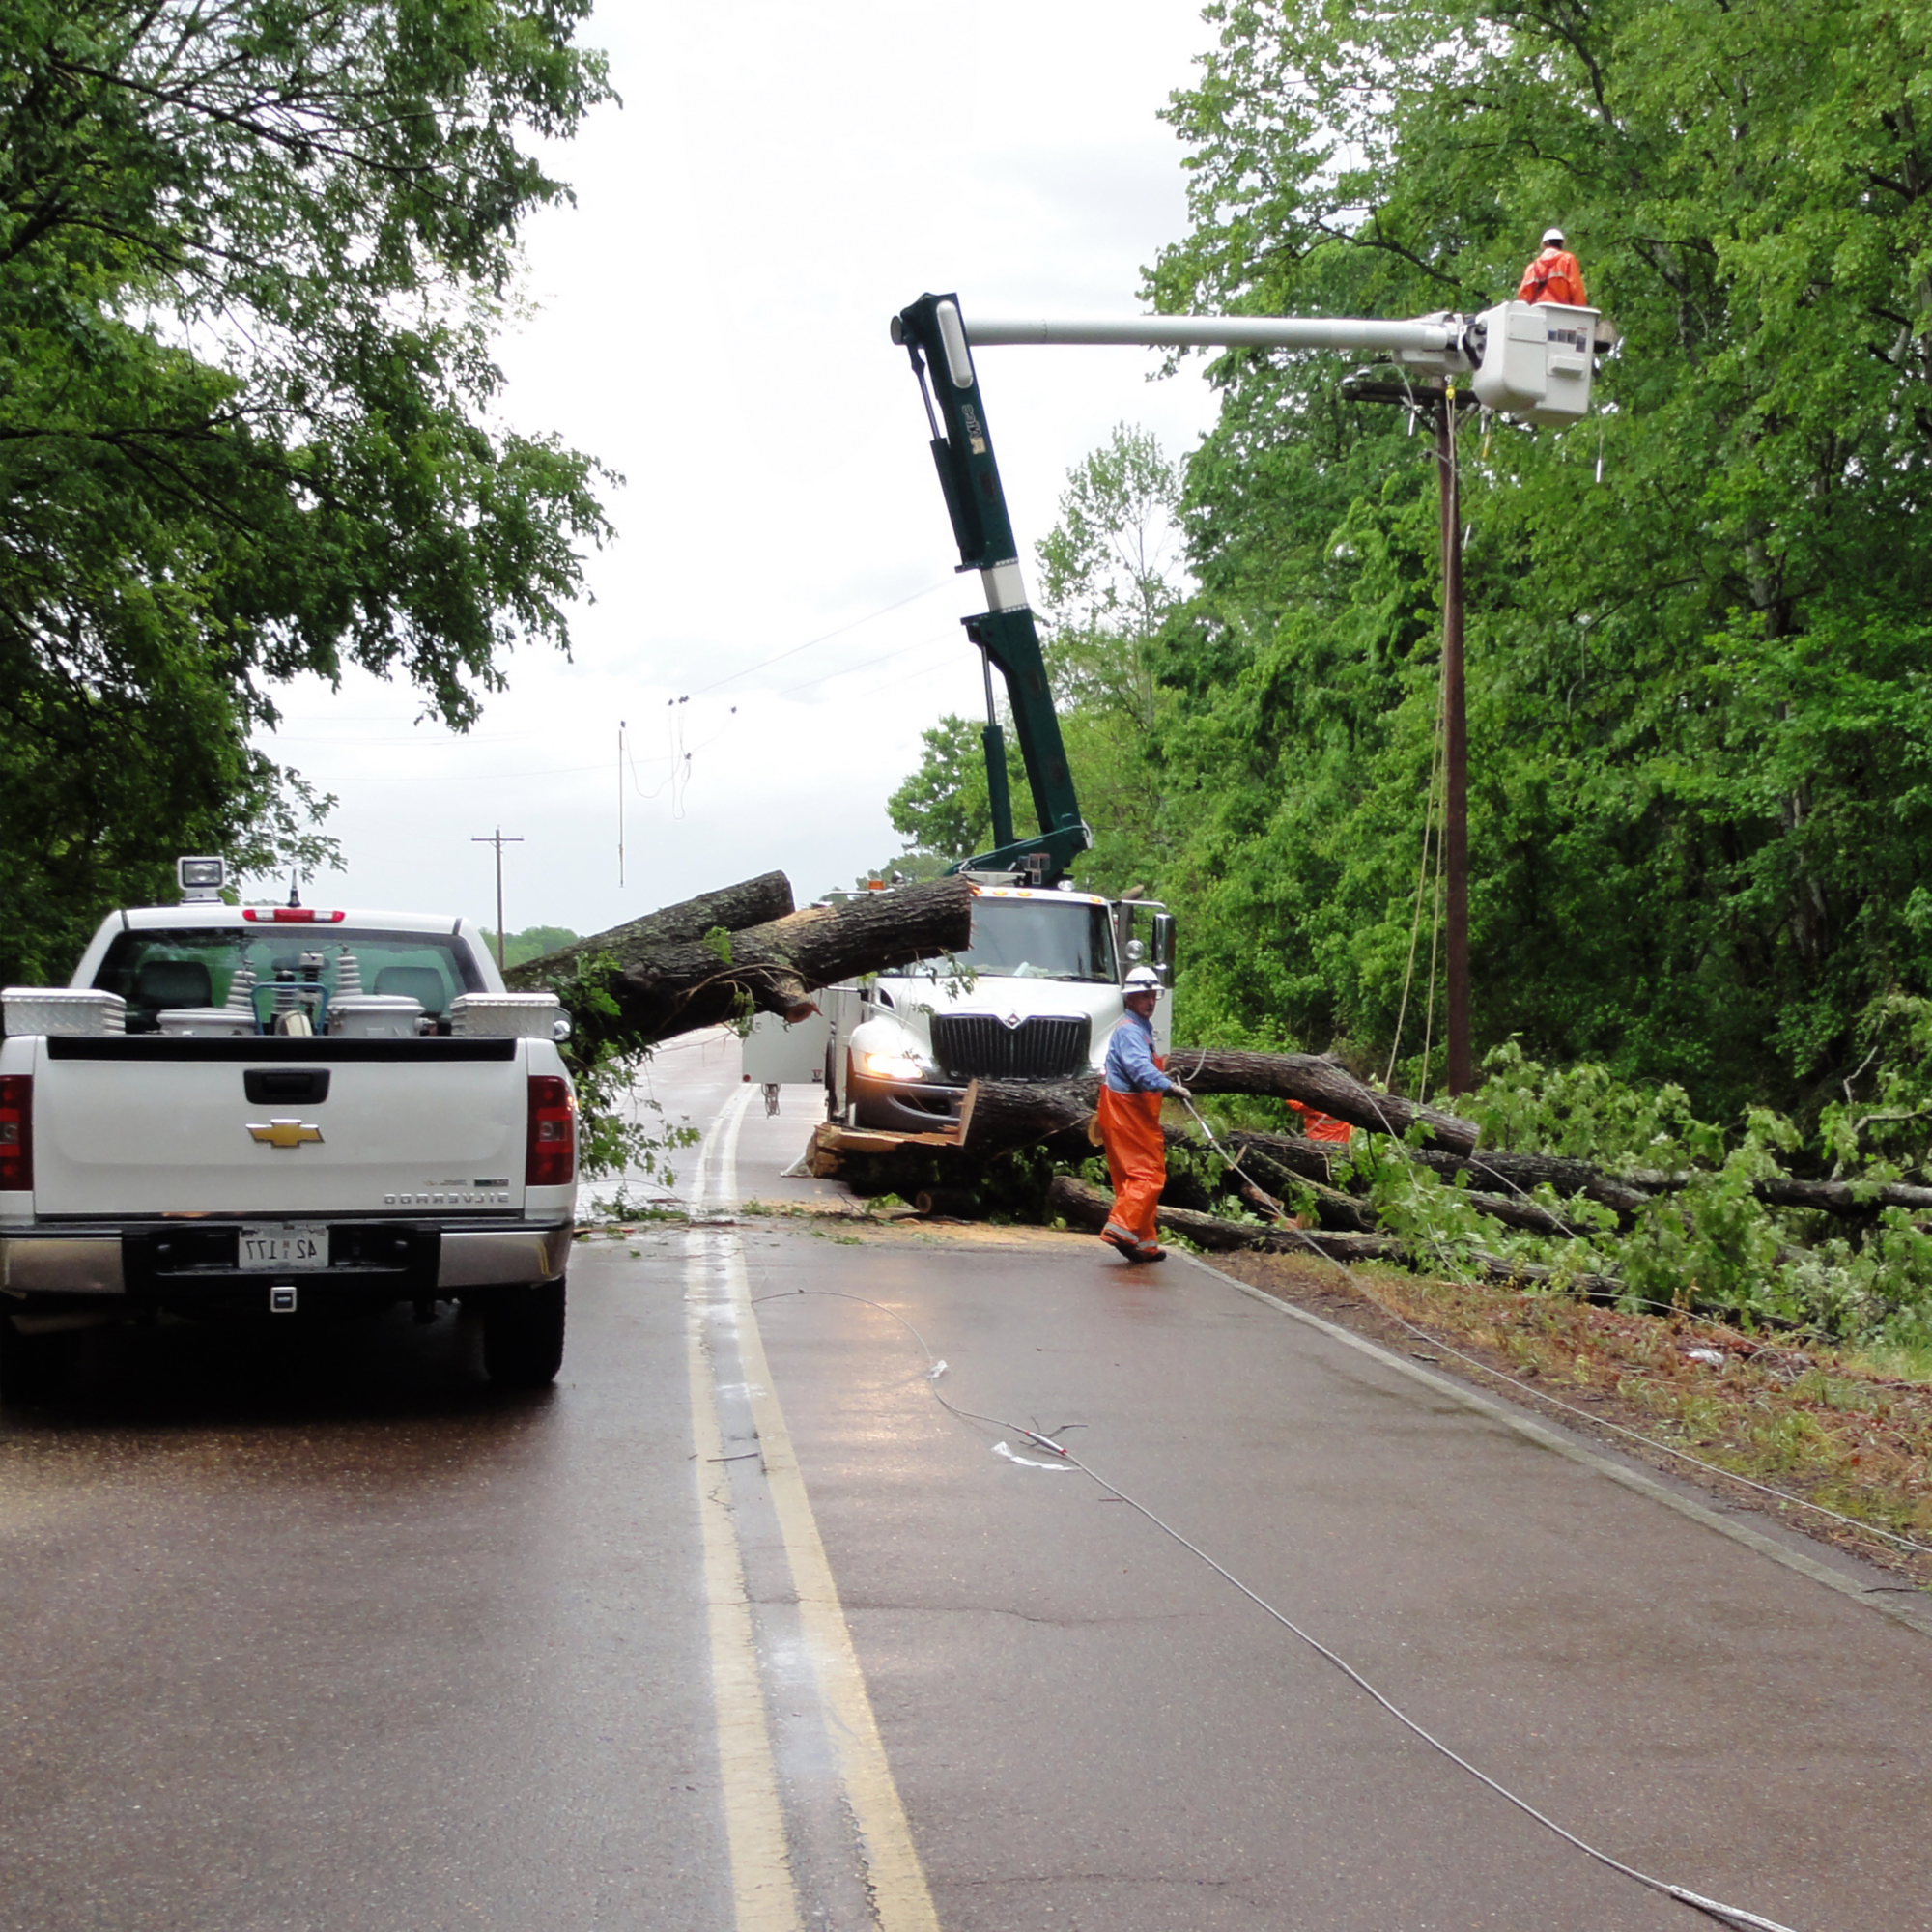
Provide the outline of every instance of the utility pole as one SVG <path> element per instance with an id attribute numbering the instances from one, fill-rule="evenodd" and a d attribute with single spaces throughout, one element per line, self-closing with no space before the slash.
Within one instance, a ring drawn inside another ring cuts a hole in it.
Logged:
<path id="1" fill-rule="evenodd" d="M 504 943 L 502 848 L 507 843 L 525 842 L 521 836 L 506 838 L 498 827 L 493 836 L 472 838 L 471 842 L 490 843 L 495 847 L 497 917 L 496 945 L 499 973 L 504 971 Z"/>
<path id="2" fill-rule="evenodd" d="M 1460 497 L 1456 441 L 1457 397 L 1453 379 L 1445 379 L 1435 412 L 1442 556 L 1442 669 L 1445 732 L 1444 856 L 1446 882 L 1447 1079 L 1451 1095 L 1465 1094 L 1474 1086 L 1471 1045 L 1468 923 L 1467 770 Z"/>

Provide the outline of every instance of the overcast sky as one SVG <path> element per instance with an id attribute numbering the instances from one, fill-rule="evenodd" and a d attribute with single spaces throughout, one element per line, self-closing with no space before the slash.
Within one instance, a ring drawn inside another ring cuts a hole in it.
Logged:
<path id="1" fill-rule="evenodd" d="M 714 8 L 608 0 L 585 37 L 608 49 L 623 108 L 603 108 L 555 161 L 578 199 L 527 227 L 527 316 L 502 341 L 506 418 L 525 431 L 554 431 L 627 478 L 608 498 L 618 538 L 590 560 L 570 660 L 531 647 L 508 662 L 509 684 L 467 738 L 420 724 L 409 690 L 360 676 L 291 689 L 271 752 L 341 800 L 330 819 L 346 870 L 312 882 L 309 902 L 454 911 L 494 924 L 491 832 L 523 838 L 505 849 L 505 923 L 596 929 L 696 892 L 779 867 L 804 900 L 896 852 L 884 800 L 919 760 L 921 732 L 947 712 L 981 713 L 979 663 L 956 619 L 977 605 L 978 577 L 960 579 L 913 377 L 886 334 L 890 315 L 923 291 L 958 290 L 967 314 L 1130 315 L 1143 268 L 1185 228 L 1180 146 L 1156 113 L 1209 40 L 1192 0 L 984 0 L 951 8 L 784 0 Z M 1065 471 L 1122 420 L 1151 428 L 1178 456 L 1212 417 L 1198 373 L 1150 383 L 1157 357 L 1140 350 L 1006 349 L 981 353 L 981 385 L 1025 561 L 1053 522 Z M 619 774 L 620 720 L 636 770 Z"/>

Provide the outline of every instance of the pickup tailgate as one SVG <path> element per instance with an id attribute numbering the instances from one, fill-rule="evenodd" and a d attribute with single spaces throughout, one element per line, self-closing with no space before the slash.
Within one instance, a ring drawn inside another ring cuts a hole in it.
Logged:
<path id="1" fill-rule="evenodd" d="M 187 1038 L 112 1036 L 40 1040 L 34 1086 L 34 1204 L 37 1216 L 421 1211 L 500 1211 L 523 1206 L 527 1111 L 527 1041 L 509 1039 Z"/>

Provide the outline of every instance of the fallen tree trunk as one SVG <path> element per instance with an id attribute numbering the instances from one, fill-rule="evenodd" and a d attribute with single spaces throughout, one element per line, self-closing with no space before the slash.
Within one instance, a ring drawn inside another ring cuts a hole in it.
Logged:
<path id="1" fill-rule="evenodd" d="M 1476 1180 L 1497 1180 L 1526 1193 L 1545 1183 L 1561 1196 L 1584 1196 L 1628 1218 L 1657 1195 L 1682 1190 L 1693 1179 L 1690 1174 L 1642 1171 L 1623 1176 L 1610 1175 L 1580 1160 L 1537 1153 L 1482 1151 L 1464 1155 L 1428 1149 L 1404 1149 L 1406 1158 L 1446 1176 L 1466 1174 Z M 1763 1204 L 1854 1216 L 1890 1206 L 1917 1212 L 1932 1210 L 1932 1187 L 1891 1181 L 1861 1192 L 1856 1183 L 1773 1176 L 1752 1182 L 1752 1193 Z M 1253 1147 L 1308 1180 L 1329 1179 L 1331 1153 L 1321 1144 L 1298 1137 L 1242 1131 L 1225 1137 L 1232 1151 Z"/>
<path id="2" fill-rule="evenodd" d="M 796 1020 L 814 1011 L 813 990 L 867 972 L 883 971 L 965 948 L 970 944 L 972 890 L 964 878 L 945 878 L 786 914 L 717 937 L 670 938 L 660 935 L 691 927 L 706 900 L 689 902 L 521 968 L 519 984 L 547 983 L 558 994 L 574 1021 L 573 1048 L 582 1056 L 607 1042 L 624 1050 L 763 1009 Z M 601 940 L 625 934 L 622 952 L 599 947 Z M 640 932 L 661 920 L 658 936 Z"/>
<path id="3" fill-rule="evenodd" d="M 1252 1251 L 1313 1254 L 1343 1265 L 1371 1261 L 1388 1261 L 1419 1269 L 1428 1258 L 1389 1236 L 1260 1226 L 1162 1206 L 1156 1212 L 1157 1226 L 1213 1252 Z M 1058 1176 L 1046 1195 L 1049 1208 L 1071 1224 L 1096 1231 L 1105 1224 L 1110 1197 L 1069 1177 Z M 1489 1280 L 1543 1285 L 1555 1279 L 1555 1271 L 1545 1266 L 1512 1261 L 1477 1250 L 1468 1256 Z M 1616 1296 L 1622 1286 L 1612 1277 L 1590 1275 L 1574 1279 L 1567 1286 L 1600 1300 Z"/>
<path id="4" fill-rule="evenodd" d="M 1478 1131 L 1473 1123 L 1393 1095 L 1375 1093 L 1330 1062 L 1308 1055 L 1279 1055 L 1189 1048 L 1170 1052 L 1167 1070 L 1196 1094 L 1243 1094 L 1293 1099 L 1370 1131 L 1402 1134 L 1418 1120 L 1442 1147 L 1464 1155 L 1475 1146 Z M 974 1082 L 967 1146 L 983 1153 L 1034 1142 L 1081 1123 L 1094 1109 L 1098 1081 L 1090 1079 L 1063 1083 Z"/>
<path id="5" fill-rule="evenodd" d="M 782 871 L 773 871 L 672 905 L 579 941 L 569 947 L 508 969 L 503 978 L 512 989 L 533 990 L 554 986 L 572 977 L 579 962 L 608 955 L 623 967 L 638 962 L 655 948 L 702 939 L 706 933 L 719 929 L 733 932 L 780 919 L 795 910 L 790 883 Z"/>
<path id="6" fill-rule="evenodd" d="M 1168 1072 L 1191 1090 L 1203 1094 L 1243 1094 L 1295 1100 L 1364 1130 L 1401 1136 L 1419 1121 L 1435 1143 L 1451 1152 L 1467 1155 L 1477 1145 L 1478 1127 L 1468 1121 L 1394 1095 L 1373 1091 L 1331 1061 L 1311 1055 L 1256 1053 L 1188 1047 L 1173 1049 L 1168 1056 Z"/>
<path id="7" fill-rule="evenodd" d="M 1225 1146 L 1261 1180 L 1268 1182 L 1271 1171 L 1282 1182 L 1296 1181 L 1316 1191 L 1318 1200 L 1350 1200 L 1325 1184 L 1330 1171 L 1322 1144 L 1293 1137 L 1237 1131 L 1226 1137 Z M 1480 1189 L 1462 1189 L 1456 1198 L 1490 1217 L 1524 1231 L 1554 1237 L 1574 1238 L 1591 1232 L 1520 1196 L 1502 1195 Z M 1476 1172 L 1483 1162 L 1425 1152 L 1426 1158 L 1420 1164 L 1448 1166 L 1452 1172 Z M 1407 1158 L 1418 1159 L 1414 1150 L 1403 1150 Z"/>
<path id="8" fill-rule="evenodd" d="M 1466 1174 L 1477 1180 L 1497 1180 L 1525 1194 L 1546 1183 L 1561 1195 L 1583 1195 L 1627 1215 L 1643 1206 L 1649 1195 L 1580 1161 L 1545 1155 L 1482 1151 L 1464 1157 L 1438 1150 L 1404 1148 L 1405 1157 L 1446 1177 Z M 1347 1151 L 1300 1137 L 1238 1130 L 1226 1137 L 1231 1150 L 1252 1149 L 1309 1179 L 1326 1180 L 1331 1177 L 1331 1160 Z"/>
<path id="9" fill-rule="evenodd" d="M 1210 1251 L 1229 1252 L 1239 1250 L 1317 1252 L 1328 1259 L 1345 1263 L 1371 1260 L 1401 1260 L 1402 1245 L 1387 1236 L 1284 1229 L 1232 1221 L 1195 1211 L 1163 1207 L 1156 1211 L 1157 1225 Z M 1068 1176 L 1056 1176 L 1046 1197 L 1049 1209 L 1073 1225 L 1098 1232 L 1107 1219 L 1110 1197 Z"/>

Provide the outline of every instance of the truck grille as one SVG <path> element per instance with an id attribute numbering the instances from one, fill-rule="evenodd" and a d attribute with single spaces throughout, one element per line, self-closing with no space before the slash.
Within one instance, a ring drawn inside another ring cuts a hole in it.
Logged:
<path id="1" fill-rule="evenodd" d="M 949 1078 L 1040 1080 L 1070 1078 L 1087 1070 L 1092 1026 L 1088 1016 L 1030 1016 L 1011 1028 L 993 1015 L 935 1014 L 930 1022 L 934 1058 Z"/>

